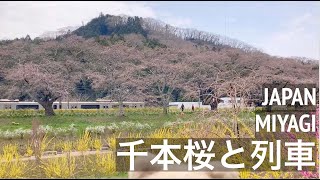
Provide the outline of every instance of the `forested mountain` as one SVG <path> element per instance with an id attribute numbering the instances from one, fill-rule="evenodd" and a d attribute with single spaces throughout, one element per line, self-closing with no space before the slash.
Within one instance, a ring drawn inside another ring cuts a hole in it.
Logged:
<path id="1" fill-rule="evenodd" d="M 82 36 L 86 38 L 94 37 L 103 35 L 107 35 L 118 34 L 118 35 L 129 34 L 134 33 L 143 35 L 145 37 L 147 36 L 147 32 L 142 26 L 142 18 L 136 17 L 131 17 L 125 18 L 114 16 L 108 15 L 104 16 L 103 14 L 100 14 L 100 16 L 91 20 L 88 24 L 79 28 L 73 32 L 75 34 L 79 36 Z"/>
<path id="2" fill-rule="evenodd" d="M 29 37 L 8 41 L 0 41 L 0 98 L 18 98 L 22 100 L 33 99 L 42 102 L 54 101 L 59 99 L 66 100 L 91 100 L 108 96 L 113 99 L 144 101 L 151 105 L 163 104 L 169 101 L 191 101 L 198 100 L 199 89 L 213 88 L 218 96 L 226 95 L 231 91 L 244 96 L 250 96 L 264 83 L 271 83 L 276 81 L 298 83 L 318 83 L 318 61 L 304 60 L 271 56 L 249 45 L 237 40 L 197 30 L 176 28 L 156 20 L 136 17 L 125 17 L 106 15 L 101 15 L 90 22 L 74 31 L 53 39 L 46 40 L 39 38 L 33 40 Z"/>

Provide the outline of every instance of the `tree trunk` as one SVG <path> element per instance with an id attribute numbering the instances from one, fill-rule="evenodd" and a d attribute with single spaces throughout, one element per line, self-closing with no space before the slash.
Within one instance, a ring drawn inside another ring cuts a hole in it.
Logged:
<path id="1" fill-rule="evenodd" d="M 163 114 L 166 114 L 164 115 L 168 114 L 168 107 L 167 98 L 168 97 L 164 96 L 163 95 L 162 100 Z"/>
<path id="2" fill-rule="evenodd" d="M 233 129 L 235 134 L 238 139 L 240 134 L 238 119 L 237 119 L 239 110 L 237 106 L 237 104 L 236 99 L 233 104 L 233 113 L 234 113 L 233 117 L 234 115 L 233 120 Z"/>
<path id="3" fill-rule="evenodd" d="M 271 105 L 267 105 L 266 108 L 266 112 L 271 112 L 272 108 L 272 106 Z"/>
<path id="4" fill-rule="evenodd" d="M 237 119 L 234 117 L 233 124 L 233 130 L 236 137 L 239 138 L 240 133 L 239 126 Z"/>
<path id="5" fill-rule="evenodd" d="M 215 100 L 211 103 L 210 104 L 211 110 L 216 110 L 218 105 L 216 101 Z"/>
<path id="6" fill-rule="evenodd" d="M 120 99 L 119 104 L 119 116 L 124 116 L 124 112 L 123 103 Z"/>
<path id="7" fill-rule="evenodd" d="M 166 105 L 163 105 L 163 114 L 168 114 L 168 110 Z"/>
<path id="8" fill-rule="evenodd" d="M 52 107 L 53 103 L 53 101 L 49 101 L 45 102 L 39 102 L 43 107 L 45 110 L 45 115 L 48 116 L 54 116 L 55 115 L 54 111 Z"/>

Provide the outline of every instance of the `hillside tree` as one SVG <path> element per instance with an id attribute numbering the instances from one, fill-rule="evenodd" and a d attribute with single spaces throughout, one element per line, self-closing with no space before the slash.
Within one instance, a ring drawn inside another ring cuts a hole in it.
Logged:
<path id="1" fill-rule="evenodd" d="M 70 82 L 65 79 L 64 75 L 61 71 L 62 67 L 58 65 L 47 61 L 47 62 L 40 65 L 32 63 L 18 64 L 14 71 L 9 70 L 6 76 L 6 80 L 8 80 L 12 86 L 9 90 L 11 96 L 15 96 L 18 92 L 22 92 L 26 93 L 29 97 L 39 103 L 45 110 L 45 116 L 51 116 L 55 115 L 52 107 L 54 102 L 65 95 L 68 91 Z"/>

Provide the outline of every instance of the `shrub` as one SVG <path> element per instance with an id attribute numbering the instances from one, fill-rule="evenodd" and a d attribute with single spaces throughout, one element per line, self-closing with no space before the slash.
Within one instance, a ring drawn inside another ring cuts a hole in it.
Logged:
<path id="1" fill-rule="evenodd" d="M 10 144 L 3 147 L 3 152 L 0 156 L 0 178 L 22 178 L 26 171 L 26 167 L 27 167 L 25 162 L 21 161 L 18 153 L 18 149 L 16 145 L 10 145 Z"/>
<path id="2" fill-rule="evenodd" d="M 105 130 L 105 126 L 96 126 L 92 127 L 94 126 L 90 126 L 85 129 L 85 130 L 91 133 L 103 134 Z"/>
<path id="3" fill-rule="evenodd" d="M 88 151 L 90 147 L 90 133 L 87 131 L 84 132 L 84 133 L 77 142 L 76 146 L 76 150 L 81 151 L 81 152 Z"/>
<path id="4" fill-rule="evenodd" d="M 92 148 L 98 151 L 100 151 L 102 148 L 102 143 L 100 139 L 96 138 L 94 140 L 93 138 L 92 144 Z"/>
<path id="5" fill-rule="evenodd" d="M 71 156 L 63 156 L 65 157 L 55 158 L 50 158 L 46 161 L 48 162 L 43 162 L 41 166 L 41 169 L 43 169 L 47 178 L 74 178 L 75 174 L 76 163 L 75 162 L 75 158 Z"/>

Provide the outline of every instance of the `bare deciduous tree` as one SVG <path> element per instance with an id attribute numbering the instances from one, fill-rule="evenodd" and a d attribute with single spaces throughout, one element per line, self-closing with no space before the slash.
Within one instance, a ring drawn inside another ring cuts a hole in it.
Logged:
<path id="1" fill-rule="evenodd" d="M 173 69 L 168 66 L 160 66 L 155 68 L 152 72 L 152 76 L 150 80 L 151 81 L 150 85 L 154 86 L 155 90 L 156 88 L 156 93 L 161 100 L 161 104 L 163 109 L 163 113 L 167 115 L 168 111 L 169 103 L 172 97 L 172 92 L 177 88 L 178 82 L 179 71 L 173 71 Z"/>

